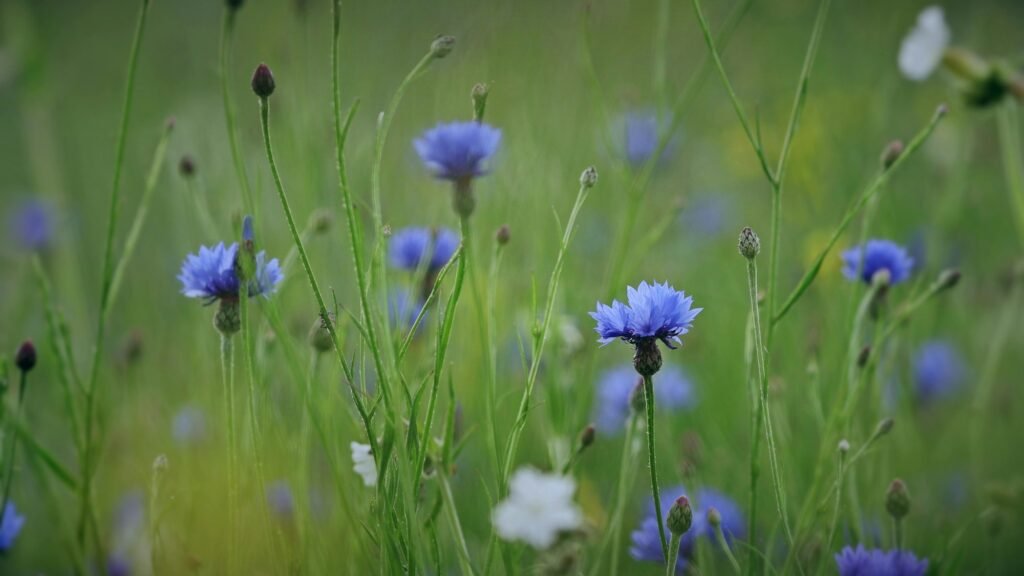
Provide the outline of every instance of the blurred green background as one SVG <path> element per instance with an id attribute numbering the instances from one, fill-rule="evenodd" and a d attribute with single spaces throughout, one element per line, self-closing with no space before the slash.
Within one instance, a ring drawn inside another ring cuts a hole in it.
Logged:
<path id="1" fill-rule="evenodd" d="M 575 324 L 587 343 L 576 354 L 553 335 L 519 461 L 541 467 L 589 421 L 596 371 L 630 359 L 622 344 L 598 350 L 587 313 L 598 299 L 625 298 L 625 287 L 607 287 L 607 266 L 633 174 L 616 146 L 615 118 L 631 110 L 661 108 L 675 100 L 707 51 L 689 1 L 671 3 L 663 92 L 656 87 L 657 2 L 450 2 L 351 2 L 343 6 L 342 101 L 361 100 L 348 145 L 351 183 L 367 223 L 375 118 L 437 33 L 456 36 L 456 50 L 413 84 L 397 114 L 384 154 L 384 219 L 389 226 L 457 226 L 446 187 L 425 174 L 411 147 L 412 138 L 438 122 L 471 117 L 469 90 L 477 82 L 492 83 L 486 119 L 505 133 L 493 173 L 479 183 L 474 226 L 478 266 L 485 266 L 494 229 L 508 223 L 512 234 L 498 285 L 499 395 L 503 432 L 513 417 L 523 382 L 516 335 L 528 338 L 532 289 L 542 296 L 582 168 L 594 164 L 602 178 L 587 202 L 566 263 L 557 309 Z M 139 199 L 150 158 L 166 119 L 176 118 L 168 160 L 110 327 L 102 409 L 105 441 L 97 484 L 101 527 L 114 526 L 123 495 L 148 486 L 153 457 L 168 453 L 178 495 L 174 515 L 182 552 L 217 574 L 223 546 L 221 396 L 217 335 L 210 325 L 211 310 L 181 296 L 175 276 L 184 257 L 201 244 L 233 239 L 242 205 L 225 132 L 217 62 L 222 3 L 196 0 L 154 0 L 142 50 L 123 179 L 122 239 Z M 873 177 L 886 142 L 912 136 L 944 101 L 952 114 L 883 192 L 874 235 L 923 245 L 928 258 L 915 278 L 922 284 L 953 263 L 965 274 L 962 285 L 915 316 L 893 353 L 903 367 L 916 344 L 937 336 L 955 341 L 977 376 L 1006 299 L 1001 277 L 1021 252 L 1012 221 L 992 111 L 969 110 L 941 76 L 917 85 L 901 77 L 895 63 L 899 44 L 925 2 L 836 1 L 828 20 L 787 179 L 780 284 L 786 294 L 824 243 L 853 198 Z M 80 371 L 86 370 L 97 313 L 107 202 L 128 49 L 139 3 L 0 0 L 0 209 L 6 218 L 24 198 L 40 196 L 57 208 L 56 246 L 46 259 L 60 307 L 69 319 Z M 767 239 L 770 193 L 718 77 L 711 73 L 688 108 L 670 157 L 660 165 L 642 200 L 638 230 L 646 232 L 677 209 L 667 232 L 651 249 L 628 255 L 626 281 L 668 280 L 705 308 L 682 350 L 666 353 L 666 361 L 686 367 L 697 386 L 699 409 L 661 421 L 664 483 L 684 479 L 682 437 L 695 432 L 702 439 L 698 478 L 747 504 L 750 421 L 743 352 L 747 307 L 744 265 L 734 246 L 739 227 L 751 225 Z M 865 515 L 885 520 L 882 496 L 891 477 L 904 476 L 916 497 L 908 524 L 909 548 L 932 559 L 959 556 L 963 573 L 1010 573 L 1023 562 L 1020 500 L 1001 505 L 1002 528 L 994 532 L 978 514 L 992 505 L 988 488 L 1019 485 L 1024 470 L 1019 458 L 1023 335 L 1014 329 L 995 377 L 995 403 L 972 413 L 970 384 L 959 400 L 897 416 L 897 426 L 858 475 Z M 277 81 L 271 120 L 280 167 L 299 221 L 321 207 L 335 213 L 335 227 L 308 243 L 318 277 L 350 311 L 359 307 L 337 189 L 330 100 L 330 2 L 249 0 L 239 12 L 230 81 L 245 163 L 260 205 L 256 226 L 262 248 L 282 259 L 291 246 L 260 141 L 257 103 L 247 83 L 257 63 L 269 63 Z M 829 403 L 843 380 L 850 292 L 835 256 L 777 334 L 772 367 L 773 401 L 791 500 L 798 506 L 821 447 L 810 401 L 816 393 Z M 816 8 L 814 1 L 755 0 L 723 56 L 725 65 L 749 115 L 757 113 L 770 159 L 777 156 Z M 370 498 L 348 466 L 348 440 L 359 439 L 334 361 L 325 359 L 318 383 L 359 519 L 346 515 L 320 461 L 324 516 L 313 535 L 287 534 L 295 548 L 312 541 L 322 573 L 366 573 L 377 563 L 354 543 Z M 463 300 L 449 357 L 469 440 L 453 482 L 473 556 L 481 555 L 489 533 L 489 468 L 480 427 L 482 352 L 469 300 Z M 77 508 L 58 485 L 55 510 L 26 464 L 15 478 L 14 499 L 28 520 L 16 548 L 0 561 L 0 573 L 65 573 L 70 565 L 58 548 Z M 263 406 L 270 477 L 299 482 L 295 458 L 302 412 L 297 389 L 273 344 L 260 348 L 268 401 Z M 945 3 L 955 44 L 1021 64 L 1024 4 L 1010 0 Z M 11 353 L 24 338 L 46 339 L 42 303 L 25 256 L 8 242 L 0 251 L 0 350 Z M 37 438 L 73 468 L 74 452 L 53 371 L 43 354 L 26 403 L 26 418 Z M 600 531 L 617 475 L 621 440 L 603 437 L 580 463 L 579 496 L 589 519 Z M 317 310 L 295 265 L 288 283 L 274 298 L 300 346 Z M 208 441 L 198 448 L 175 445 L 171 433 L 174 414 L 189 404 L 206 411 Z M 186 154 L 196 159 L 196 188 L 212 208 L 220 236 L 206 238 L 176 164 Z M 955 510 L 944 491 L 950 474 L 968 474 L 974 456 L 985 462 L 985 477 L 969 479 L 967 503 Z M 428 374 L 432 342 L 418 341 L 408 372 L 412 382 Z M 638 519 L 646 492 L 646 469 L 635 484 L 625 534 Z M 985 424 L 984 454 L 970 452 L 966 429 L 979 417 Z M 723 21 L 732 3 L 707 1 L 713 28 Z M 258 534 L 248 534 L 250 566 L 264 559 Z M 773 517 L 767 477 L 761 485 L 762 520 Z M 141 357 L 127 362 L 124 347 L 141 342 Z M 658 572 L 625 559 L 624 573 Z M 248 503 L 259 497 L 250 479 L 242 488 Z M 566 411 L 548 410 L 561 393 Z M 849 232 L 837 248 L 856 242 Z"/>

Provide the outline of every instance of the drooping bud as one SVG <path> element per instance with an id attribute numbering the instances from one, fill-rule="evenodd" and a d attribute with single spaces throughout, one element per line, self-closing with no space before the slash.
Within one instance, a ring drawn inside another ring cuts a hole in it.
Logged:
<path id="1" fill-rule="evenodd" d="M 721 515 L 717 508 L 713 507 L 709 507 L 707 514 L 707 518 L 708 522 L 712 527 L 716 529 L 721 526 Z"/>
<path id="2" fill-rule="evenodd" d="M 37 351 L 32 341 L 26 340 L 19 347 L 15 356 L 15 364 L 21 372 L 26 373 L 32 370 L 35 366 L 37 362 Z"/>
<path id="3" fill-rule="evenodd" d="M 655 338 L 642 338 L 636 342 L 633 361 L 635 370 L 642 376 L 652 376 L 658 372 L 662 365 L 662 354 Z"/>
<path id="4" fill-rule="evenodd" d="M 903 518 L 909 513 L 911 506 L 911 501 L 909 493 L 905 484 L 901 479 L 894 479 L 890 484 L 886 496 L 886 509 L 893 518 L 898 520 Z"/>
<path id="5" fill-rule="evenodd" d="M 484 117 L 490 85 L 486 83 L 476 83 L 471 90 L 471 98 L 473 109 L 473 119 L 477 122 L 482 122 Z"/>
<path id="6" fill-rule="evenodd" d="M 196 172 L 196 165 L 194 160 L 191 156 L 186 154 L 187 155 L 182 156 L 179 162 L 179 173 L 185 178 L 190 178 L 194 176 Z"/>
<path id="7" fill-rule="evenodd" d="M 588 188 L 592 188 L 598 182 L 598 173 L 595 167 L 591 166 L 583 171 L 580 177 L 580 182 L 583 187 Z"/>
<path id="8" fill-rule="evenodd" d="M 276 86 L 273 75 L 269 67 L 262 62 L 256 69 L 252 77 L 251 86 L 254 93 L 261 99 L 267 99 L 274 91 Z"/>
<path id="9" fill-rule="evenodd" d="M 330 229 L 334 221 L 333 213 L 327 209 L 321 208 L 313 211 L 310 217 L 309 225 L 312 231 L 317 234 L 326 234 Z"/>
<path id="10" fill-rule="evenodd" d="M 940 290 L 947 290 L 956 286 L 959 282 L 961 278 L 961 272 L 957 269 L 946 269 L 940 272 L 937 282 L 938 288 Z"/>
<path id="11" fill-rule="evenodd" d="M 905 148 L 904 143 L 900 140 L 894 140 L 887 145 L 881 157 L 881 163 L 884 170 L 887 170 L 893 166 L 903 153 Z"/>
<path id="12" fill-rule="evenodd" d="M 440 35 L 433 40 L 430 47 L 430 53 L 433 58 L 438 59 L 444 58 L 451 53 L 454 48 L 455 42 L 455 37 L 448 35 Z"/>
<path id="13" fill-rule="evenodd" d="M 680 536 L 684 534 L 690 529 L 692 523 L 692 509 L 689 501 L 686 496 L 681 496 L 674 501 L 669 511 L 666 521 L 667 526 L 673 535 Z"/>
<path id="14" fill-rule="evenodd" d="M 758 235 L 749 227 L 744 227 L 740 232 L 738 244 L 739 253 L 749 260 L 754 259 L 758 254 L 760 250 L 760 243 Z"/>
<path id="15" fill-rule="evenodd" d="M 495 235 L 496 240 L 498 244 L 502 246 L 507 245 L 510 240 L 510 229 L 508 225 L 504 223 L 497 231 Z"/>

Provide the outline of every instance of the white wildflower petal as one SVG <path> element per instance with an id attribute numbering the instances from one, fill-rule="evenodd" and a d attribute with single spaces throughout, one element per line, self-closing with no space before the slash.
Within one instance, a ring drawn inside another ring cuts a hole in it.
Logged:
<path id="1" fill-rule="evenodd" d="M 931 6 L 921 12 L 915 26 L 904 38 L 901 45 L 898 60 L 900 71 L 909 79 L 915 81 L 922 81 L 932 74 L 941 61 L 944 53 L 950 43 L 951 33 L 945 21 L 943 10 L 937 6 Z"/>
<path id="2" fill-rule="evenodd" d="M 522 468 L 517 471 L 511 480 L 509 497 L 497 505 L 491 517 L 499 536 L 506 540 L 520 540 L 538 549 L 546 549 L 554 543 L 560 533 L 578 528 L 583 522 L 582 513 L 572 500 L 576 487 L 574 479 L 556 474 L 545 474 L 532 468 Z"/>
<path id="3" fill-rule="evenodd" d="M 355 442 L 351 442 L 350 447 L 351 449 L 355 472 L 362 477 L 365 486 L 370 487 L 376 486 L 378 475 L 376 464 L 373 456 L 371 452 L 371 446 Z"/>

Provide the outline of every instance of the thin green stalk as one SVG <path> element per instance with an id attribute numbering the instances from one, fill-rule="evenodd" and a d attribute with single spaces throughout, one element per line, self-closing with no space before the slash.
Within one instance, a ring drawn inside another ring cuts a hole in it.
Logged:
<path id="1" fill-rule="evenodd" d="M 646 410 L 647 443 L 653 500 L 659 531 L 659 536 L 663 557 L 667 564 L 669 557 L 668 544 L 666 536 L 660 497 L 660 492 L 656 465 L 655 424 L 655 400 L 653 386 L 653 380 L 651 376 L 645 374 L 643 387 Z"/>
<path id="2" fill-rule="evenodd" d="M 824 548 L 826 552 L 831 551 L 838 522 L 842 496 L 842 487 L 845 475 L 845 470 L 844 466 L 846 458 L 846 451 L 841 449 L 839 452 L 836 485 L 836 492 L 835 505 Z"/>
<path id="3" fill-rule="evenodd" d="M 619 559 L 621 536 L 623 525 L 623 518 L 634 476 L 635 460 L 638 451 L 635 445 L 635 437 L 640 419 L 639 414 L 635 411 L 631 413 L 624 440 L 623 452 L 619 469 L 619 478 L 613 507 L 613 511 L 609 524 L 611 529 L 606 531 L 596 556 L 597 560 L 590 574 L 594 576 L 599 572 L 600 562 L 605 550 L 611 545 L 611 564 L 609 570 L 610 576 L 617 576 L 619 567 Z"/>
<path id="4" fill-rule="evenodd" d="M 1007 98 L 1007 103 L 999 110 L 999 139 L 1005 176 L 1015 219 L 1014 221 L 1022 244 L 1024 244 L 1024 176 L 1021 169 L 1021 163 L 1024 159 L 1020 138 L 1019 125 L 1017 118 L 1017 103 L 1011 98 Z"/>
<path id="5" fill-rule="evenodd" d="M 238 460 L 235 433 L 234 359 L 231 336 L 222 333 L 221 340 L 221 361 L 222 381 L 225 397 L 225 418 L 228 459 L 227 473 L 228 495 L 227 501 L 228 513 L 228 529 L 227 533 L 228 547 L 228 556 L 227 575 L 232 576 L 238 574 L 237 526 L 238 522 Z"/>
<path id="6" fill-rule="evenodd" d="M 748 258 L 747 263 L 748 291 L 750 307 L 754 322 L 754 347 L 760 385 L 760 410 L 763 416 L 765 439 L 768 450 L 770 468 L 777 510 L 787 539 L 787 543 L 792 547 L 794 541 L 787 517 L 784 498 L 784 490 L 775 442 L 771 417 L 768 400 L 768 381 L 766 369 L 764 341 L 757 302 L 757 270 L 755 258 Z"/>
<path id="7" fill-rule="evenodd" d="M 488 375 L 485 385 L 484 395 L 488 450 L 491 454 L 492 462 L 497 477 L 500 483 L 501 465 L 498 453 L 499 446 L 497 421 L 496 417 L 497 407 L 497 334 L 496 330 L 497 318 L 497 291 L 499 275 L 504 250 L 502 242 L 495 242 L 489 268 L 486 295 L 485 313 L 487 338 L 485 347 L 488 357 Z"/>
<path id="8" fill-rule="evenodd" d="M 714 526 L 715 537 L 719 545 L 734 571 L 737 575 L 742 574 L 742 570 L 739 563 L 733 553 L 728 541 L 725 537 L 720 523 Z"/>
<path id="9" fill-rule="evenodd" d="M 463 531 L 458 517 L 458 513 L 445 470 L 439 470 L 437 476 L 443 501 L 456 547 L 456 555 L 458 559 L 461 572 L 464 576 L 471 576 L 475 574 L 471 564 L 467 545 Z"/>
<path id="10" fill-rule="evenodd" d="M 894 544 L 894 548 L 897 550 L 903 550 L 903 528 L 902 523 L 900 518 L 893 518 Z"/>
<path id="11" fill-rule="evenodd" d="M 667 78 L 667 58 L 671 0 L 658 0 L 654 39 L 653 59 L 654 75 L 654 92 L 659 104 L 659 113 L 660 115 L 668 103 Z"/>
<path id="12" fill-rule="evenodd" d="M 243 206 L 247 214 L 252 214 L 255 219 L 259 217 L 257 205 L 254 201 L 252 192 L 238 141 L 235 113 L 230 94 L 229 86 L 232 40 L 237 9 L 226 5 L 221 29 L 219 51 L 219 57 L 221 89 L 227 133 L 232 159 L 239 185 L 241 187 Z"/>
<path id="13" fill-rule="evenodd" d="M 677 572 L 676 568 L 680 551 L 681 539 L 682 535 L 673 533 L 671 537 L 668 556 L 665 563 L 666 567 L 666 576 L 675 576 Z"/>
<path id="14" fill-rule="evenodd" d="M 167 147 L 170 135 L 173 129 L 173 122 L 168 121 L 156 146 L 139 205 L 126 238 L 122 254 L 114 271 L 110 295 L 110 301 L 115 303 L 124 277 L 125 272 L 133 255 L 142 231 L 149 209 L 154 192 L 165 162 Z"/>
<path id="15" fill-rule="evenodd" d="M 15 460 L 17 456 L 17 450 L 19 434 L 10 434 L 11 439 L 9 449 L 5 455 L 6 465 L 4 476 L 3 493 L 2 502 L 0 502 L 0 526 L 2 526 L 4 517 L 6 513 L 13 481 Z M 15 415 L 15 420 L 20 422 L 22 412 L 27 381 L 27 371 L 21 370 L 18 397 Z"/>
<path id="16" fill-rule="evenodd" d="M 95 465 L 93 461 L 95 446 L 93 435 L 95 415 L 95 403 L 107 321 L 111 299 L 114 265 L 114 241 L 117 228 L 120 202 L 121 180 L 128 126 L 132 107 L 139 54 L 149 7 L 149 0 L 142 0 L 130 51 L 127 76 L 122 111 L 115 148 L 115 157 L 102 271 L 102 282 L 98 321 L 95 335 L 89 384 L 86 390 L 85 445 L 84 456 L 81 460 L 81 472 L 82 476 L 77 534 L 79 546 L 84 550 L 87 526 L 91 516 L 92 482 Z"/>
<path id="17" fill-rule="evenodd" d="M 754 319 L 754 310 L 748 316 L 748 324 L 746 332 L 745 355 L 745 360 L 747 368 L 747 379 L 750 390 L 751 411 L 752 415 L 750 465 L 750 509 L 748 519 L 748 538 L 753 542 L 757 527 L 759 483 L 761 470 L 760 459 L 761 430 L 764 416 L 760 399 L 760 375 L 755 358 Z M 760 571 L 759 558 L 751 555 L 748 567 L 748 575 L 753 576 Z"/>

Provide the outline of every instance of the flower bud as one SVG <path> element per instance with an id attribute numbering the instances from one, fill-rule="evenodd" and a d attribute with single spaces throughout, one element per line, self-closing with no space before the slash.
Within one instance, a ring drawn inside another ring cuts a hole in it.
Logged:
<path id="1" fill-rule="evenodd" d="M 256 69 L 253 75 L 251 85 L 253 91 L 260 99 L 267 99 L 274 91 L 276 86 L 273 75 L 269 67 L 262 62 Z"/>
<path id="2" fill-rule="evenodd" d="M 688 531 L 692 524 L 692 509 L 689 501 L 686 496 L 680 496 L 673 504 L 669 511 L 666 524 L 673 535 L 680 536 Z"/>
<path id="3" fill-rule="evenodd" d="M 476 83 L 471 90 L 471 98 L 473 109 L 473 117 L 476 122 L 481 122 L 483 119 L 489 92 L 489 85 L 485 83 Z"/>
<path id="4" fill-rule="evenodd" d="M 595 167 L 591 166 L 583 171 L 580 177 L 580 182 L 583 187 L 587 188 L 591 188 L 598 182 L 598 173 Z"/>
<path id="5" fill-rule="evenodd" d="M 332 212 L 327 209 L 321 208 L 316 210 L 311 214 L 309 226 L 315 234 L 324 234 L 329 231 L 333 223 L 334 218 Z"/>
<path id="6" fill-rule="evenodd" d="M 894 479 L 891 483 L 887 491 L 885 504 L 887 512 L 895 519 L 900 520 L 909 513 L 911 505 L 911 500 L 905 483 L 899 479 Z"/>
<path id="7" fill-rule="evenodd" d="M 633 361 L 635 370 L 642 376 L 650 377 L 657 373 L 660 369 L 663 361 L 661 350 L 657 345 L 657 341 L 652 338 L 642 338 L 636 342 Z"/>
<path id="8" fill-rule="evenodd" d="M 579 451 L 582 451 L 592 445 L 596 439 L 596 430 L 594 424 L 588 424 L 582 431 L 579 438 Z"/>
<path id="9" fill-rule="evenodd" d="M 433 40 L 430 47 L 430 53 L 433 58 L 440 59 L 445 57 L 452 52 L 455 44 L 455 37 L 448 35 L 440 35 Z"/>
<path id="10" fill-rule="evenodd" d="M 196 171 L 196 165 L 194 160 L 191 156 L 186 154 L 187 155 L 182 156 L 179 162 L 179 173 L 186 178 L 190 178 L 194 176 Z"/>
<path id="11" fill-rule="evenodd" d="M 872 349 L 870 345 L 864 345 L 861 349 L 857 357 L 856 363 L 857 367 L 861 368 L 865 367 L 870 359 L 871 355 Z"/>
<path id="12" fill-rule="evenodd" d="M 498 244 L 503 246 L 508 244 L 510 240 L 510 230 L 508 225 L 504 223 L 497 231 L 495 237 Z"/>
<path id="13" fill-rule="evenodd" d="M 749 227 L 744 227 L 740 232 L 738 244 L 739 253 L 749 260 L 754 259 L 758 254 L 760 250 L 760 243 L 758 235 Z"/>
<path id="14" fill-rule="evenodd" d="M 959 282 L 961 278 L 961 272 L 957 269 L 946 269 L 940 272 L 937 282 L 939 290 L 946 290 L 955 287 Z"/>
<path id="15" fill-rule="evenodd" d="M 894 425 L 894 420 L 891 418 L 886 418 L 879 422 L 877 426 L 873 435 L 877 438 L 881 437 L 889 433 L 892 429 Z"/>
<path id="16" fill-rule="evenodd" d="M 884 170 L 888 170 L 899 158 L 903 153 L 905 148 L 904 143 L 900 140 L 894 140 L 887 145 L 881 157 L 881 163 Z"/>
<path id="17" fill-rule="evenodd" d="M 708 522 L 712 527 L 718 529 L 721 525 L 721 516 L 719 511 L 714 507 L 710 507 L 706 515 Z"/>
<path id="18" fill-rule="evenodd" d="M 318 317 L 314 322 L 311 328 L 308 339 L 311 346 L 318 352 L 322 353 L 331 351 L 333 348 L 333 339 L 323 317 Z M 335 315 L 329 312 L 328 316 L 333 324 L 336 320 Z"/>
<path id="19" fill-rule="evenodd" d="M 838 444 L 838 450 L 840 454 L 845 456 L 850 450 L 850 445 L 847 439 L 841 439 Z"/>
<path id="20" fill-rule="evenodd" d="M 26 340 L 21 345 L 17 351 L 15 358 L 15 364 L 21 372 L 26 373 L 32 370 L 35 366 L 37 362 L 37 351 L 32 341 Z"/>

